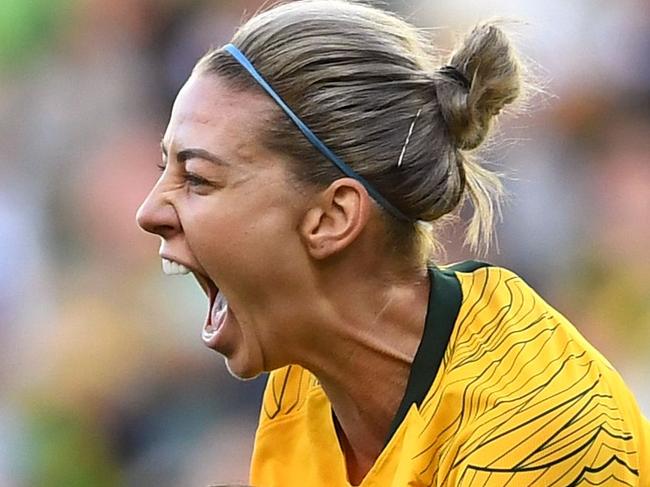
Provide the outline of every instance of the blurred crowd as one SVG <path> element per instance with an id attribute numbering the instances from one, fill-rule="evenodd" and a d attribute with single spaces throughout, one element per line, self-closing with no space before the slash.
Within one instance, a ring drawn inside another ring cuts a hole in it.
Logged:
<path id="1" fill-rule="evenodd" d="M 0 427 L 0 487 L 202 486 L 246 480 L 263 379 L 242 383 L 229 377 L 222 360 L 200 343 L 200 330 L 208 304 L 192 278 L 162 276 L 157 239 L 140 231 L 133 222 L 136 209 L 156 179 L 160 141 L 174 96 L 196 61 L 211 46 L 227 42 L 237 25 L 260 7 L 259 0 L 0 0 Z M 650 256 L 650 12 L 646 0 L 578 0 L 570 3 L 557 0 L 453 0 L 394 0 L 381 4 L 433 32 L 441 48 L 452 48 L 454 37 L 482 18 L 500 16 L 525 20 L 517 25 L 519 51 L 532 60 L 529 70 L 544 88 L 532 97 L 529 111 L 502 120 L 494 145 L 483 155 L 505 174 L 510 196 L 498 228 L 498 246 L 486 258 L 518 272 L 565 315 L 610 359 L 634 391 L 646 415 L 650 415 Z M 459 246 L 458 231 L 442 235 L 448 262 L 471 256 Z"/>

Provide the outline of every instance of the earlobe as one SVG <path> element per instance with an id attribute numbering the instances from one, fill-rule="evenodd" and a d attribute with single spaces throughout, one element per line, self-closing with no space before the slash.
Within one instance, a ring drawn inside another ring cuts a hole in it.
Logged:
<path id="1" fill-rule="evenodd" d="M 319 195 L 313 207 L 306 212 L 301 225 L 301 235 L 309 253 L 314 258 L 320 260 L 330 257 L 346 249 L 355 242 L 367 224 L 370 214 L 371 203 L 369 195 L 363 186 L 356 180 L 349 178 L 343 178 L 335 181 Z"/>

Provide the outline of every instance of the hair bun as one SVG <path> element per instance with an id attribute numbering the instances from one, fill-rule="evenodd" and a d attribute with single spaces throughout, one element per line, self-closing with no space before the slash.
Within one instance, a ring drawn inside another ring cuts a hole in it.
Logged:
<path id="1" fill-rule="evenodd" d="M 436 72 L 436 89 L 439 106 L 455 145 L 462 150 L 470 150 L 479 146 L 487 136 L 492 118 L 498 114 L 504 106 L 514 101 L 519 94 L 521 85 L 520 66 L 511 43 L 502 30 L 492 23 L 484 23 L 476 26 L 465 38 L 460 47 L 454 51 L 448 64 Z"/>

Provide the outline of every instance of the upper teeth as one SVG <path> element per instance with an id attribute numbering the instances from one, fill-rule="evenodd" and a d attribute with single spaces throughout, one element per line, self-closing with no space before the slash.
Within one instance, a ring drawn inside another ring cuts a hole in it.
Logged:
<path id="1" fill-rule="evenodd" d="M 182 275 L 187 274 L 191 271 L 188 268 L 181 264 L 164 258 L 162 258 L 162 266 L 164 274 L 169 275 Z"/>

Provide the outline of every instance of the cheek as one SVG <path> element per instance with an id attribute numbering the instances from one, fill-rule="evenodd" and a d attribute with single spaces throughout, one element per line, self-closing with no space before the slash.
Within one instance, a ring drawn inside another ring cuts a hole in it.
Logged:
<path id="1" fill-rule="evenodd" d="M 188 243 L 196 257 L 217 282 L 220 277 L 228 279 L 233 278 L 240 282 L 253 280 L 257 275 L 259 280 L 272 278 L 283 267 L 282 263 L 291 258 L 297 237 L 287 210 L 277 206 L 265 206 L 260 202 L 242 201 L 221 205 L 194 205 L 184 216 L 184 228 Z M 236 282 L 230 282 L 231 287 Z"/>
<path id="2" fill-rule="evenodd" d="M 248 222 L 232 212 L 217 212 L 196 213 L 184 226 L 185 233 L 190 247 L 201 264 L 205 267 L 207 271 L 223 269 L 231 264 L 236 265 L 250 253 L 249 247 L 253 239 L 253 231 Z M 216 269 L 209 268 L 216 265 Z"/>

